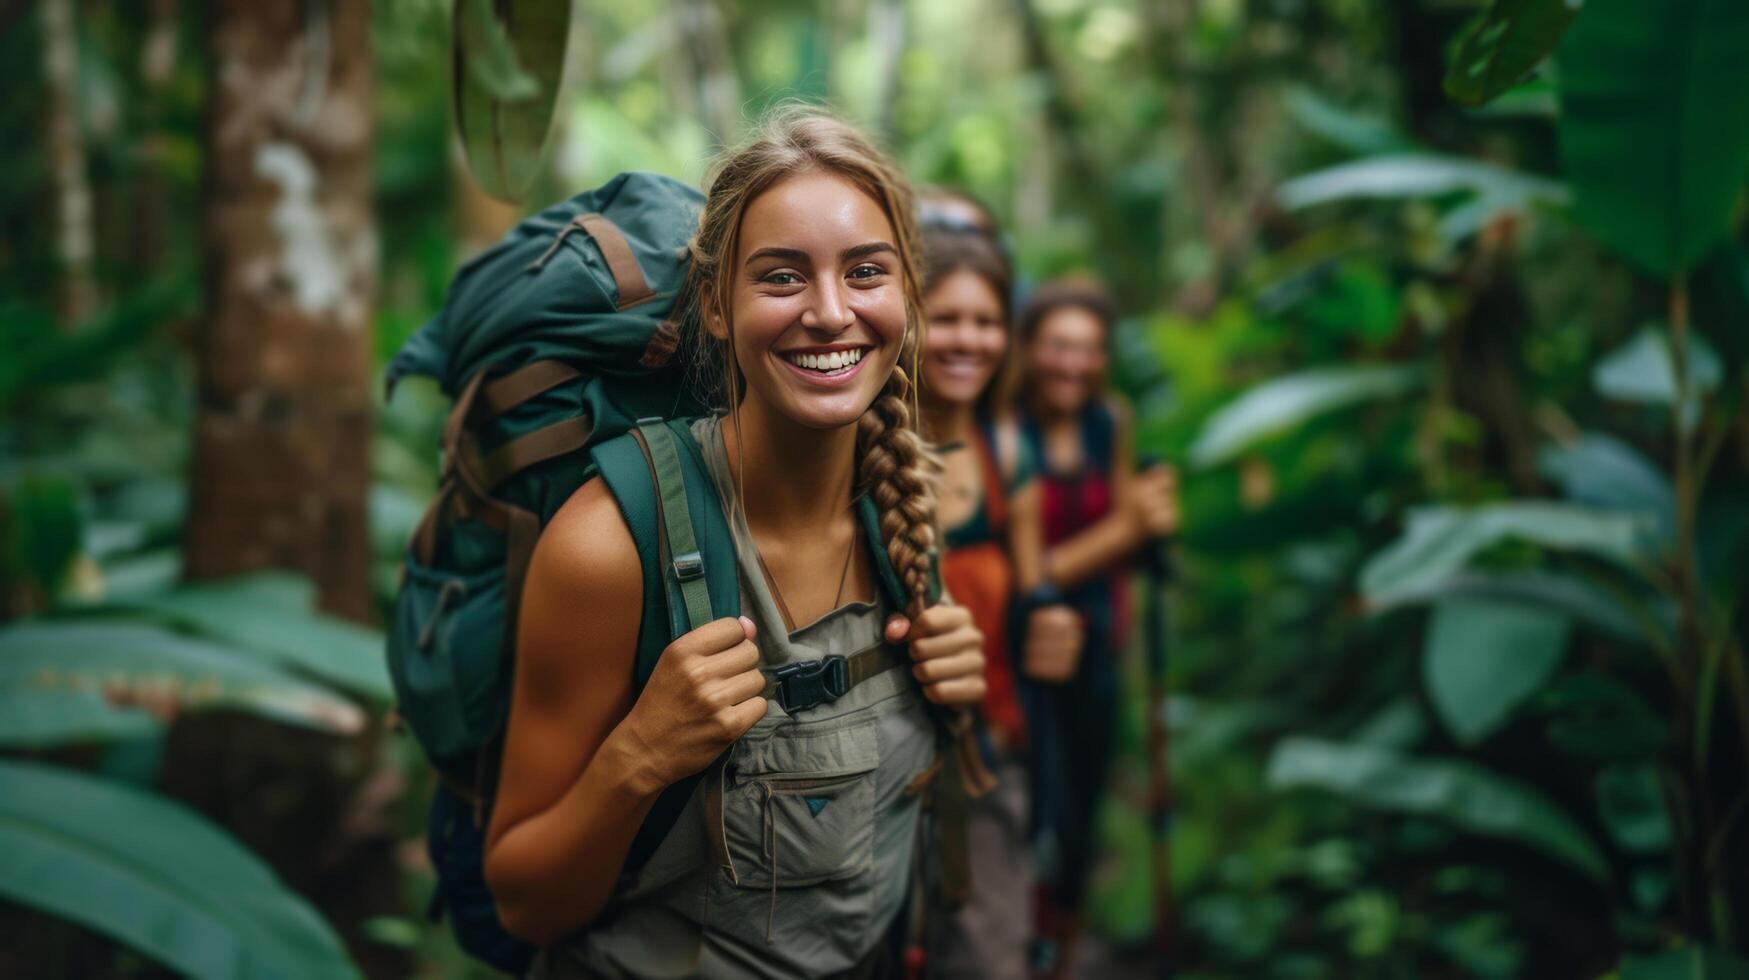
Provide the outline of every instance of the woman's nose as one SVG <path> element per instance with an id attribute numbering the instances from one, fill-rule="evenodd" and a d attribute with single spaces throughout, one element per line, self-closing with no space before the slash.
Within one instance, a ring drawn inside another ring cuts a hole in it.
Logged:
<path id="1" fill-rule="evenodd" d="M 835 280 L 829 279 L 819 284 L 814 293 L 814 300 L 802 314 L 801 323 L 804 328 L 817 330 L 837 332 L 848 328 L 854 321 L 854 317 L 843 291 L 843 287 Z"/>

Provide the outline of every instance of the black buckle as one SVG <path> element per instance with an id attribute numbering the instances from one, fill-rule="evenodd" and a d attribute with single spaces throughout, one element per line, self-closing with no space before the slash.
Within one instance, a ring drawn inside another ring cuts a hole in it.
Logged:
<path id="1" fill-rule="evenodd" d="M 672 569 L 678 582 L 686 582 L 700 577 L 705 573 L 700 552 L 695 551 L 674 557 L 672 564 Z"/>
<path id="2" fill-rule="evenodd" d="M 791 663 L 777 668 L 773 673 L 776 684 L 776 699 L 786 712 L 794 713 L 843 696 L 850 689 L 848 663 L 843 656 L 833 655 L 823 659 Z"/>

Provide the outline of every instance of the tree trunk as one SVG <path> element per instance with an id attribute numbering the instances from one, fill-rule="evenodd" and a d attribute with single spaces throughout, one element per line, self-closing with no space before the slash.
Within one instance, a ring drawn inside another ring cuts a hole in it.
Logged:
<path id="1" fill-rule="evenodd" d="M 85 171 L 85 155 L 78 104 L 78 49 L 73 0 L 44 0 L 38 12 L 43 44 L 41 48 L 46 97 L 46 138 L 54 200 L 56 255 L 60 269 L 57 308 L 61 326 L 70 328 L 90 312 L 94 294 L 92 275 L 93 232 L 92 197 Z"/>
<path id="2" fill-rule="evenodd" d="M 301 571 L 317 582 L 322 608 L 361 621 L 370 614 L 366 504 L 371 434 L 370 327 L 375 285 L 376 244 L 371 209 L 372 84 L 369 4 L 328 0 L 212 0 L 208 7 L 211 84 L 206 137 L 206 184 L 202 216 L 207 306 L 199 348 L 199 400 L 186 557 L 189 577 L 206 578 L 271 567 Z"/>
<path id="3" fill-rule="evenodd" d="M 370 4 L 357 0 L 207 0 L 203 10 L 209 71 L 202 226 L 206 315 L 198 341 L 199 390 L 185 559 L 189 578 L 210 578 L 266 568 L 297 570 L 315 580 L 323 609 L 360 621 L 372 610 L 366 513 L 372 424 L 371 332 L 377 261 L 372 206 L 373 87 Z M 270 863 L 287 883 L 313 901 L 339 932 L 367 978 L 405 977 L 411 967 L 407 951 L 370 940 L 364 924 L 377 917 L 404 915 L 389 806 L 398 794 L 379 726 L 351 740 L 292 730 L 258 718 L 220 712 L 178 720 L 168 741 L 161 788 L 223 824 Z"/>

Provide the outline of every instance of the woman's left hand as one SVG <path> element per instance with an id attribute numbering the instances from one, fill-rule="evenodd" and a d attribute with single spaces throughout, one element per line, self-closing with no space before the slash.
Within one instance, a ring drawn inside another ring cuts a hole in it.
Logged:
<path id="1" fill-rule="evenodd" d="M 985 694 L 983 635 L 973 624 L 969 610 L 961 606 L 937 605 L 925 610 L 914 622 L 901 614 L 891 617 L 885 626 L 888 642 L 910 642 L 914 676 L 922 683 L 925 697 L 938 704 L 968 708 L 981 703 Z"/>

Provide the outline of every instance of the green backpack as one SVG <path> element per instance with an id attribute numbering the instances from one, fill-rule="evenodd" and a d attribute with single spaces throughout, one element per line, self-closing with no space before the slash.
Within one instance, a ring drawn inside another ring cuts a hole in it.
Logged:
<path id="1" fill-rule="evenodd" d="M 707 409 L 689 389 L 673 313 L 703 198 L 697 191 L 667 177 L 631 172 L 530 217 L 458 272 L 442 310 L 398 351 L 387 372 L 388 391 L 409 374 L 431 377 L 455 400 L 443 433 L 440 489 L 409 544 L 386 647 L 399 715 L 440 775 L 429 814 L 428 845 L 439 880 L 430 913 L 448 916 L 461 948 L 497 968 L 520 974 L 533 951 L 502 929 L 482 872 L 484 834 L 510 702 L 516 620 L 524 574 L 541 528 L 584 481 L 601 475 L 619 504 L 641 558 L 644 600 L 633 682 L 640 691 L 669 641 L 699 625 L 741 612 L 737 562 L 728 525 L 690 431 L 690 421 Z M 637 870 L 669 831 L 698 779 L 671 786 L 656 802 L 627 855 L 626 873 Z M 873 505 L 865 497 L 858 509 L 888 599 L 903 606 L 901 584 L 886 558 Z M 826 671 L 792 677 L 788 686 L 837 697 L 842 681 Z"/>

